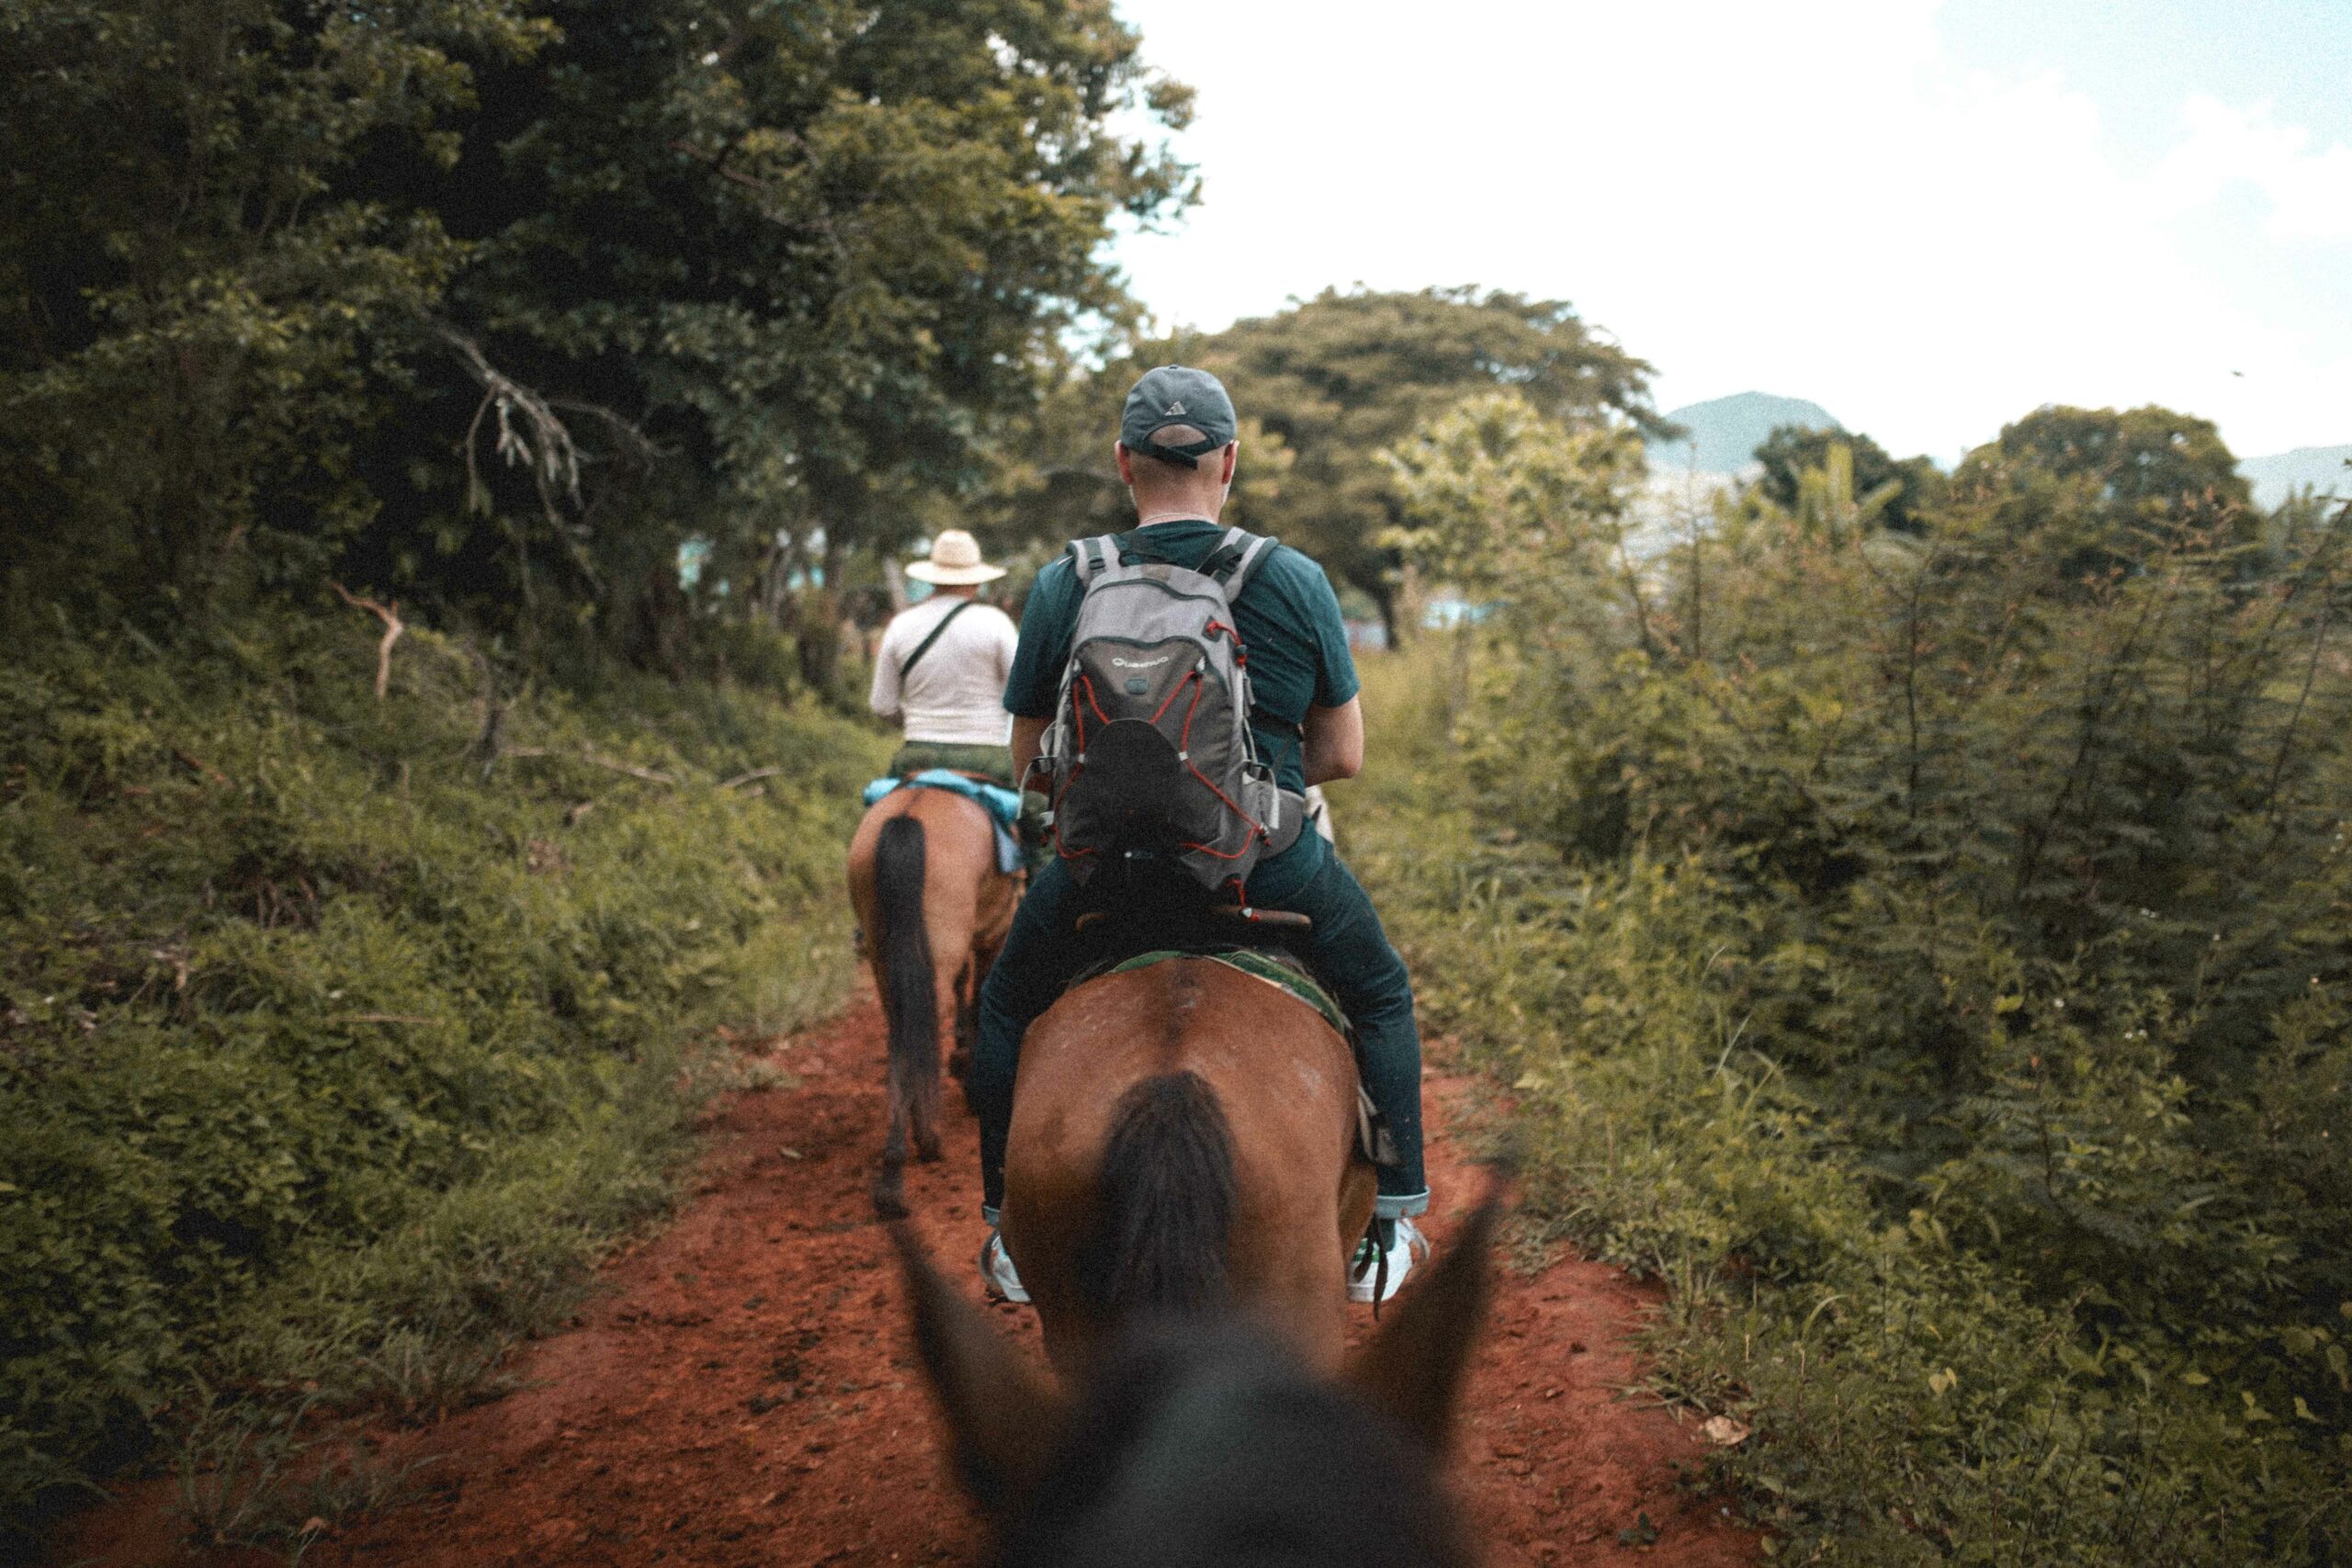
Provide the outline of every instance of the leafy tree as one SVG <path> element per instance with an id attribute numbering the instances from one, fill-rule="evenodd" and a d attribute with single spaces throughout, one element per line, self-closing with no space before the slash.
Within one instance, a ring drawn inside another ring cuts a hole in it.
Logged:
<path id="1" fill-rule="evenodd" d="M 1625 501 L 1640 472 L 1640 450 L 1624 432 L 1603 428 L 1566 429 L 1544 418 L 1515 390 L 1473 396 L 1432 420 L 1384 457 L 1394 474 L 1405 522 L 1378 540 L 1425 578 L 1482 599 L 1522 595 L 1576 578 L 1604 579 L 1616 571 Z"/>
<path id="2" fill-rule="evenodd" d="M 2003 429 L 1996 443 L 1971 454 L 1968 462 L 1982 470 L 2001 459 L 2062 475 L 2088 475 L 2099 479 L 2099 500 L 2112 507 L 2170 510 L 2196 502 L 2244 507 L 2251 502 L 2250 487 L 2236 472 L 2235 461 L 2211 422 L 2154 405 L 2121 412 L 2047 405 Z"/>
<path id="3" fill-rule="evenodd" d="M 1189 174 L 1170 157 L 1107 124 L 1131 110 L 1181 125 L 1187 95 L 1140 66 L 1136 38 L 1102 1 L 1046 7 L 1014 0 L 880 8 L 838 0 L 781 7 L 707 0 L 669 0 L 656 6 L 554 6 L 564 37 L 541 68 L 507 70 L 487 84 L 474 149 L 449 183 L 483 244 L 454 296 L 469 318 L 492 325 L 530 378 L 618 412 L 709 479 L 702 503 L 650 529 L 646 508 L 616 511 L 595 545 L 658 592 L 685 532 L 710 540 L 714 579 L 818 567 L 831 584 L 855 547 L 899 542 L 917 495 L 970 490 L 980 479 L 988 434 L 1035 403 L 1066 335 L 1090 320 L 1123 321 L 1128 306 L 1097 254 L 1114 213 L 1152 219 L 1190 198 Z"/>
<path id="4" fill-rule="evenodd" d="M 456 156 L 454 124 L 472 103 L 472 74 L 455 56 L 528 62 L 551 34 L 518 0 L 399 0 L 366 7 L 239 0 L 183 6 L 149 0 L 7 0 L 0 7 L 0 153 L 11 174 L 0 186 L 0 540 L 9 599 L 54 596 L 139 605 L 168 615 L 206 596 L 232 567 L 310 580 L 375 505 L 348 469 L 353 434 L 384 415 L 382 374 L 415 316 L 431 306 L 464 253 L 436 216 L 348 182 L 363 162 L 384 182 L 418 179 Z"/>
<path id="5" fill-rule="evenodd" d="M 1858 495 L 1868 496 L 1889 485 L 1895 486 L 1877 515 L 1879 526 L 1915 536 L 1925 531 L 1925 513 L 1940 498 L 1947 481 L 1929 458 L 1920 456 L 1896 462 L 1871 436 L 1784 424 L 1776 428 L 1754 454 L 1764 470 L 1757 481 L 1758 491 L 1781 508 L 1792 510 L 1798 507 L 1801 476 L 1808 470 L 1826 470 L 1831 447 L 1841 446 L 1849 450 L 1853 488 Z"/>
<path id="6" fill-rule="evenodd" d="M 1369 596 L 1396 630 L 1396 556 L 1385 538 L 1406 521 L 1392 468 L 1379 457 L 1467 396 L 1509 388 L 1543 418 L 1570 424 L 1631 423 L 1652 433 L 1669 433 L 1651 407 L 1646 385 L 1652 368 L 1593 332 L 1566 302 L 1462 288 L 1396 292 L 1328 290 L 1272 317 L 1245 320 L 1214 334 L 1187 333 L 1147 342 L 1057 396 L 1064 410 L 1048 427 L 1038 468 L 1061 473 L 1066 502 L 1116 483 L 1110 458 L 1119 399 L 1142 367 L 1172 361 L 1201 366 L 1225 379 L 1243 417 L 1280 442 L 1290 461 L 1278 488 L 1249 499 L 1248 522 L 1316 555 L 1336 577 Z M 1246 476 L 1255 450 L 1245 434 L 1243 468 Z"/>
<path id="7" fill-rule="evenodd" d="M 1424 582 L 1446 585 L 1477 603 L 1508 604 L 1517 623 L 1539 626 L 1610 611 L 1609 580 L 1634 570 L 1621 548 L 1625 505 L 1643 471 L 1639 445 L 1626 430 L 1590 426 L 1572 430 L 1543 416 L 1516 390 L 1474 395 L 1428 423 L 1384 457 L 1393 473 L 1404 522 L 1378 539 Z M 1459 714 L 1466 704 L 1471 636 L 1466 627 L 1452 639 L 1451 711 Z"/>
<path id="8" fill-rule="evenodd" d="M 1987 536 L 2042 558 L 2047 581 L 2069 586 L 2141 570 L 2157 555 L 2191 547 L 2220 558 L 2238 556 L 2259 539 L 2261 521 L 2233 457 L 2211 422 L 2153 405 L 2120 412 L 2051 405 L 2003 428 L 1998 438 L 1969 454 L 1953 476 L 1952 491 Z"/>
<path id="9" fill-rule="evenodd" d="M 402 0 L 356 10 L 319 0 L 92 0 L 79 5 L 0 0 L 0 75 L 17 107 L 0 135 L 15 175 L 0 194 L 0 530 L 14 598 L 141 604 L 158 621 L 239 580 L 315 585 L 332 571 L 440 603 L 493 628 L 584 622 L 648 658 L 673 646 L 688 608 L 673 564 L 688 538 L 707 548 L 707 582 L 772 589 L 806 573 L 833 590 L 853 550 L 910 529 L 927 498 L 977 487 L 989 434 L 1033 405 L 1076 333 L 1125 322 L 1130 307 L 1098 253 L 1114 213 L 1153 219 L 1191 198 L 1191 176 L 1149 133 L 1185 118 L 1186 92 L 1148 71 L 1108 1 L 967 0 L 916 6 L 699 0 Z M 831 609 L 818 604 L 808 646 L 831 651 Z"/>

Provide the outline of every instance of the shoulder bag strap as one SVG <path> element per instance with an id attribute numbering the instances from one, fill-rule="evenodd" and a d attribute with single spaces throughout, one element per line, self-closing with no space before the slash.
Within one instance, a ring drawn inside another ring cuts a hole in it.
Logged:
<path id="1" fill-rule="evenodd" d="M 1218 545 L 1203 562 L 1200 570 L 1224 584 L 1229 604 L 1238 600 L 1256 570 L 1268 558 L 1278 542 L 1271 536 L 1254 536 L 1238 527 L 1228 527 Z"/>
<path id="2" fill-rule="evenodd" d="M 977 599 L 964 599 L 949 610 L 909 655 L 900 666 L 899 678 L 902 683 L 919 661 L 922 659 L 958 615 L 977 603 Z"/>
<path id="3" fill-rule="evenodd" d="M 1115 535 L 1104 535 L 1074 541 L 1069 547 L 1073 561 L 1073 568 L 1081 590 L 1090 584 L 1094 573 L 1117 564 L 1120 557 Z"/>

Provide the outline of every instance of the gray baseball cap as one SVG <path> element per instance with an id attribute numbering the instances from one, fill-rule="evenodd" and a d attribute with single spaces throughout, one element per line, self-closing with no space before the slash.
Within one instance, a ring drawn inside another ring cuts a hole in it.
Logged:
<path id="1" fill-rule="evenodd" d="M 1199 369 L 1171 365 L 1148 370 L 1131 389 L 1124 407 L 1120 440 L 1128 449 L 1180 467 L 1196 468 L 1199 457 L 1236 440 L 1237 422 L 1231 400 L 1216 377 Z M 1165 444 L 1157 438 L 1165 431 L 1172 438 Z"/>

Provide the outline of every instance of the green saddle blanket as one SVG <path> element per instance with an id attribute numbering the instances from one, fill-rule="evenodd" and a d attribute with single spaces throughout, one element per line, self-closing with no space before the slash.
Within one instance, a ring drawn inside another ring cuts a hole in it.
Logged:
<path id="1" fill-rule="evenodd" d="M 1170 949 L 1145 952 L 1100 970 L 1100 974 L 1124 973 L 1182 958 L 1205 958 L 1282 989 L 1317 1010 L 1345 1039 L 1353 1040 L 1351 1023 L 1332 996 L 1296 961 L 1276 953 L 1249 947 L 1202 951 Z"/>

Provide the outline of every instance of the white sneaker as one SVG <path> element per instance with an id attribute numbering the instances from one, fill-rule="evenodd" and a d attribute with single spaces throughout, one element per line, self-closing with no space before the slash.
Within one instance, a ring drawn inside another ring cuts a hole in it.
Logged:
<path id="1" fill-rule="evenodd" d="M 992 1230 L 980 1253 L 979 1265 L 984 1282 L 991 1293 L 1016 1303 L 1028 1303 L 1031 1298 L 1023 1287 L 1013 1263 L 1002 1243 L 1000 1232 Z"/>
<path id="2" fill-rule="evenodd" d="M 1348 1273 L 1348 1295 L 1351 1302 L 1370 1303 L 1375 1301 L 1375 1288 L 1379 1289 L 1378 1300 L 1385 1301 L 1396 1295 L 1418 1258 L 1426 1258 L 1430 1251 L 1428 1240 L 1408 1216 L 1396 1219 L 1394 1245 L 1386 1249 L 1386 1274 L 1384 1281 L 1380 1273 L 1380 1258 L 1369 1235 L 1360 1244 Z"/>

